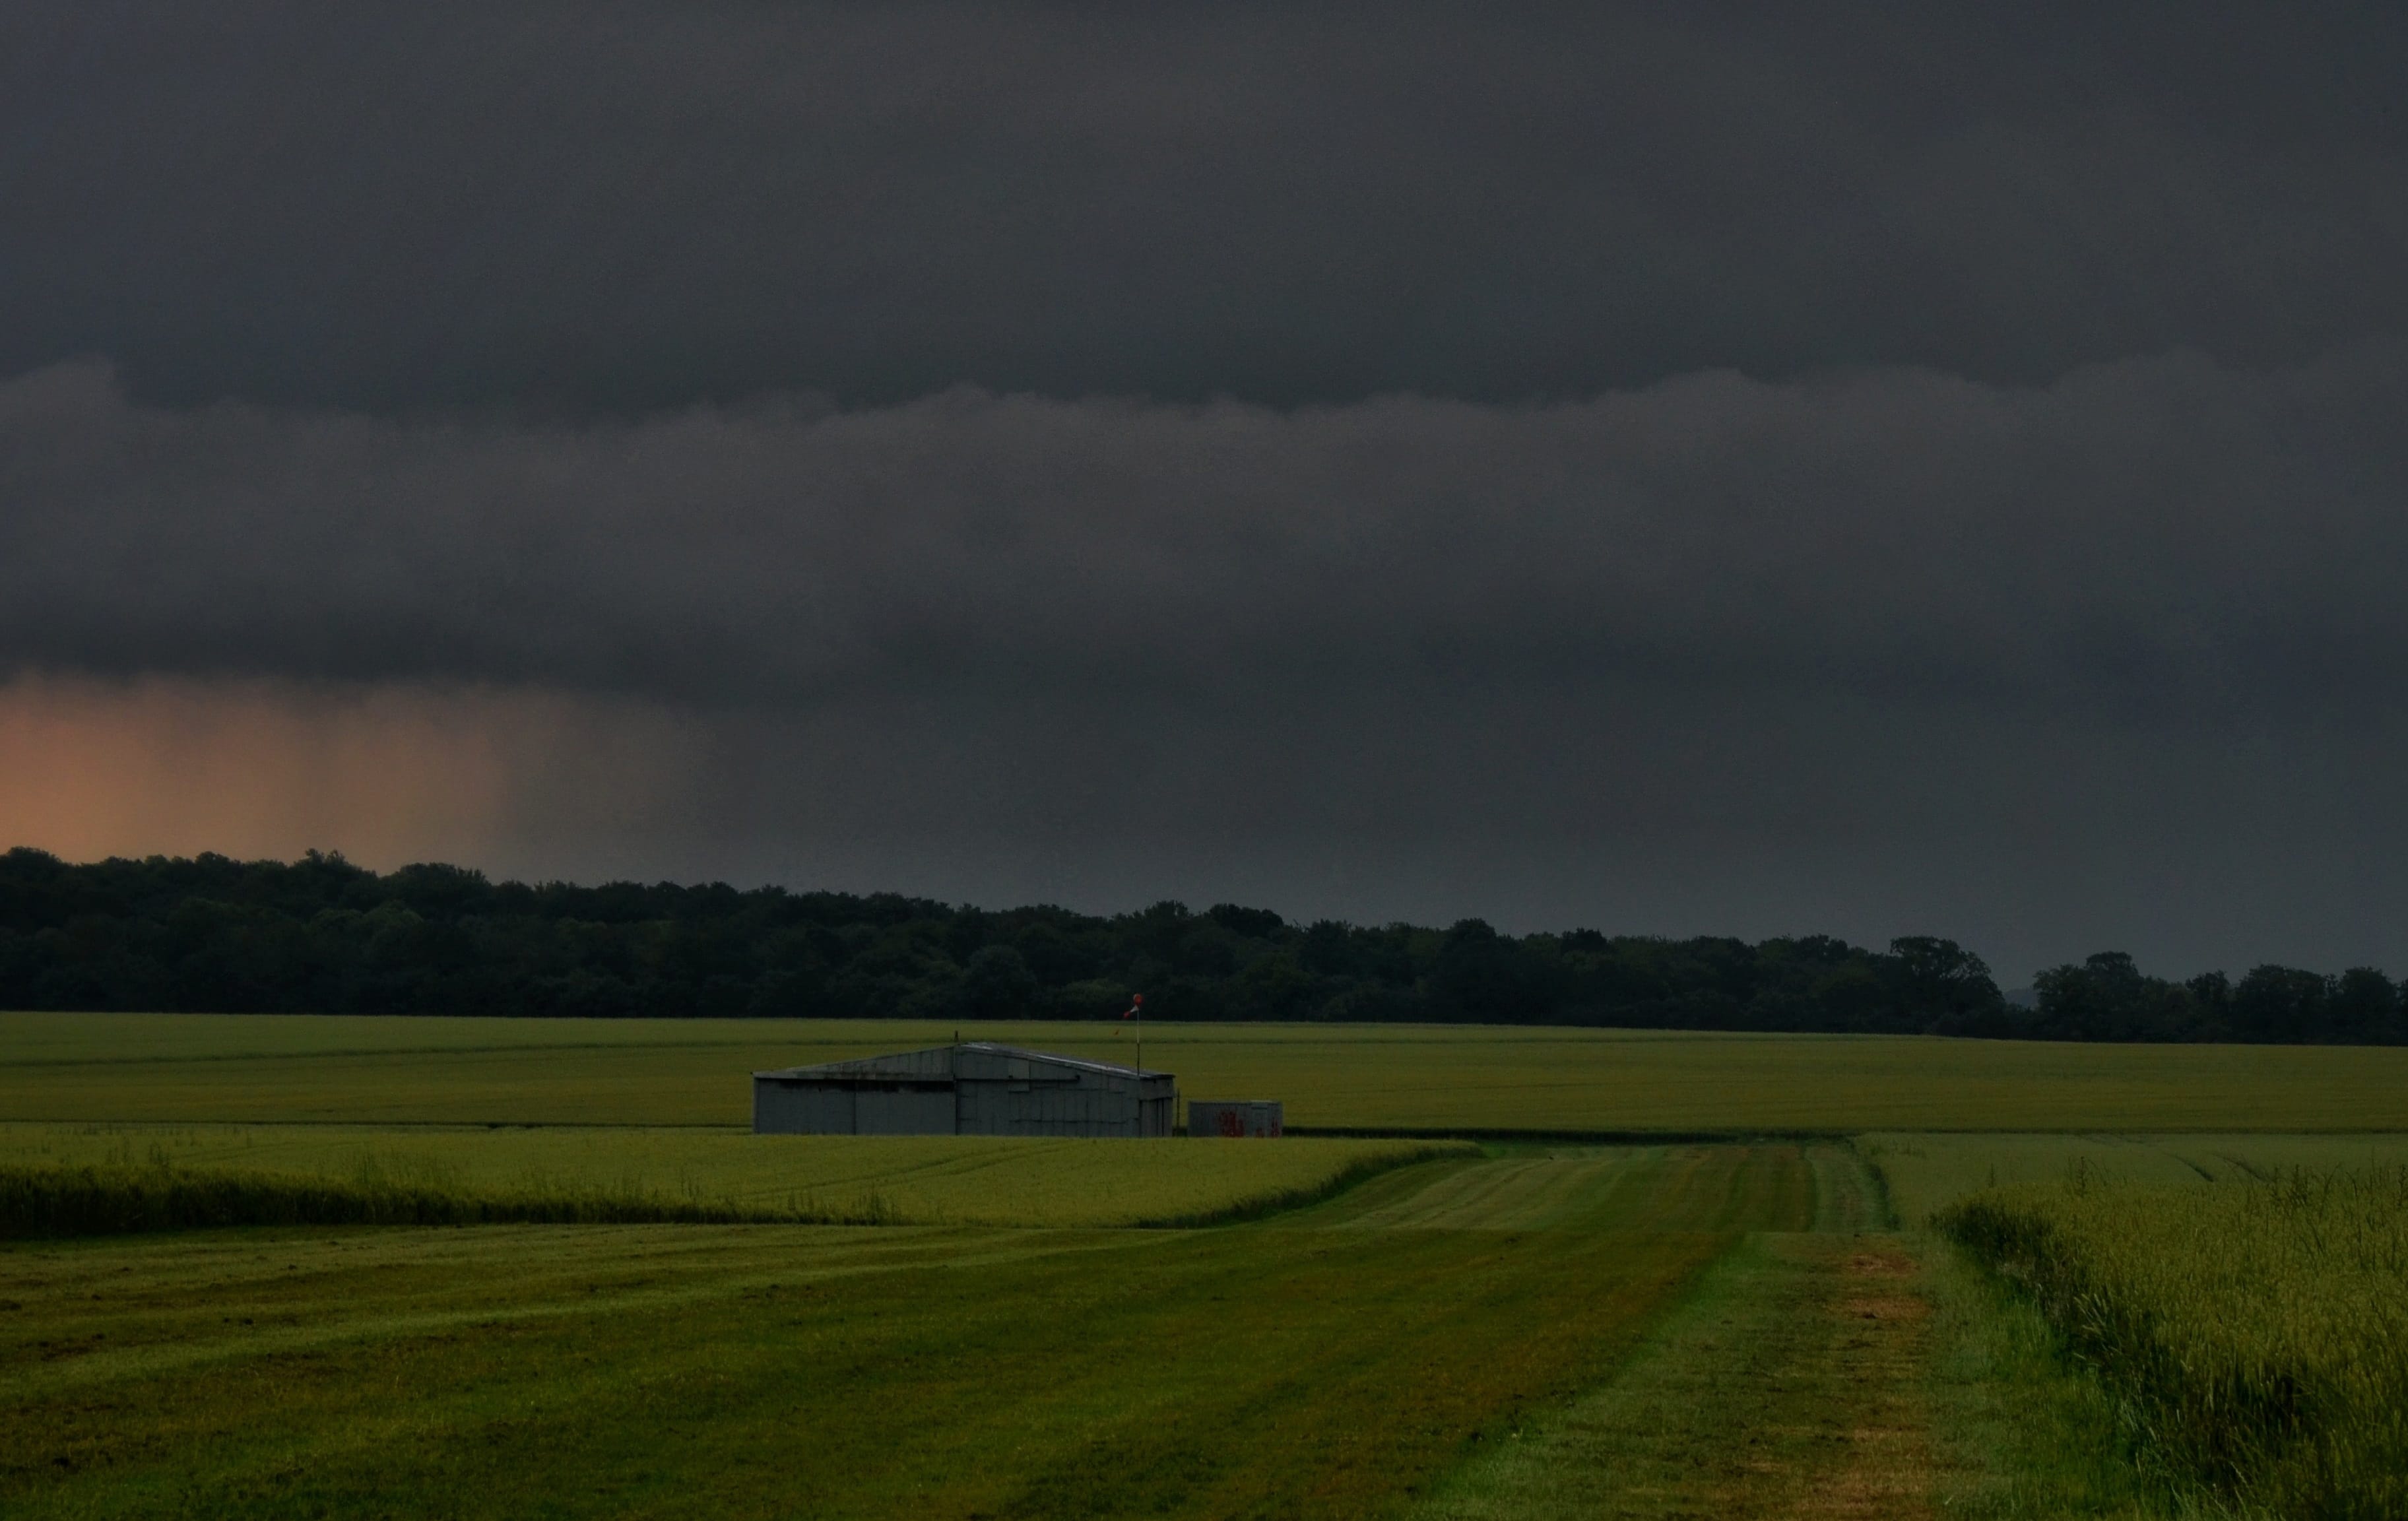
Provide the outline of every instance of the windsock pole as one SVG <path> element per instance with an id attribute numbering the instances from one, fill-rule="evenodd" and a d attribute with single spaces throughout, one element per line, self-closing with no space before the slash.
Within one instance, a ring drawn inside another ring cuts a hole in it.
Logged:
<path id="1" fill-rule="evenodd" d="M 1136 1069 L 1136 1109 L 1137 1118 L 1136 1134 L 1140 1139 L 1145 1136 L 1143 1073 L 1142 1061 L 1142 994 L 1133 995 L 1132 1007 L 1124 1017 L 1135 1018 Z"/>

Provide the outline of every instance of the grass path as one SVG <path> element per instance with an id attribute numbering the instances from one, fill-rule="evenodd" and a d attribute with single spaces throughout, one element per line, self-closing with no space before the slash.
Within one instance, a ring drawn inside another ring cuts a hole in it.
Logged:
<path id="1" fill-rule="evenodd" d="M 1921 1373 L 1929 1357 L 1931 1304 L 1915 1287 L 1919 1270 L 1899 1237 L 1836 1232 L 1757 1234 L 1716 1267 L 1625 1368 L 1600 1388 L 1506 1435 L 1494 1450 L 1451 1475 L 1414 1514 L 1421 1521 L 1550 1521 L 1557 1517 L 1627 1521 L 1809 1516 L 1889 1521 L 1930 1516 L 1939 1464 Z"/>
<path id="2" fill-rule="evenodd" d="M 1409 1513 L 1413 1521 L 1737 1521 L 1776 1517 L 1887 1521 L 1971 1516 L 1996 1521 L 2156 1520 L 2113 1442 L 2113 1425 L 2097 1387 L 2058 1364 L 2037 1317 L 2001 1299 L 1937 1241 L 1888 1231 L 1879 1189 L 1853 1155 L 1838 1147 L 1816 1149 L 1814 1230 L 1757 1232 L 1715 1264 L 1610 1378 L 1569 1403 L 1535 1413 L 1449 1473 Z"/>

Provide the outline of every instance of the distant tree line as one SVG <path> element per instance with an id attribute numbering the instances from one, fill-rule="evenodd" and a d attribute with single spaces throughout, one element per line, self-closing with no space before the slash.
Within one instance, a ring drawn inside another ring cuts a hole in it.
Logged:
<path id="1" fill-rule="evenodd" d="M 2274 965 L 2260 965 L 2235 983 L 2219 971 L 2177 982 L 2143 975 L 2128 954 L 2104 953 L 2037 974 L 2034 1009 L 2024 1022 L 2031 1038 L 2067 1040 L 2377 1044 L 2408 1044 L 2408 1010 L 2403 1010 L 2403 991 L 2380 970 L 2359 967 L 2334 976 Z"/>
<path id="2" fill-rule="evenodd" d="M 381 875 L 324 854 L 288 863 L 155 857 L 75 866 L 22 847 L 0 857 L 0 1007 L 25 1009 L 618 1016 L 901 1017 L 952 1020 L 1114 1017 L 1141 991 L 1151 1013 L 1173 1019 L 1482 1022 L 1696 1029 L 1930 1034 L 2066 1040 L 2397 1042 L 2408 1038 L 2399 990 L 2380 972 L 2360 969 L 2337 977 L 2262 966 L 2233 984 L 2217 973 L 2178 983 L 2143 976 L 2118 953 L 2039 974 L 2032 1009 L 2009 1004 L 1980 957 L 1947 940 L 1907 936 L 1876 952 L 1825 936 L 1771 939 L 1612 937 L 1590 929 L 1512 937 L 1472 919 L 1446 927 L 1290 923 L 1272 911 L 1224 904 L 1197 912 L 1173 901 L 1107 918 L 1042 906 L 992 911 L 906 897 L 707 886 L 496 882 L 456 866 L 415 865 Z"/>

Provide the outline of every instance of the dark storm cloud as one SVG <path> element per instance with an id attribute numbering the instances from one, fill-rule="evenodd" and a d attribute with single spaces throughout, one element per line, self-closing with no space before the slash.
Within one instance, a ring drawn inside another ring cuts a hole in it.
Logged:
<path id="1" fill-rule="evenodd" d="M 1007 392 L 1335 402 L 1399 390 L 1478 399 L 1577 396 L 1721 366 L 1772 379 L 1853 364 L 1911 364 L 1992 381 L 2043 382 L 2074 366 L 2186 347 L 2241 365 L 2289 365 L 2408 321 L 2407 18 L 2396 7 L 2294 4 L 1323 6 L 352 4 L 23 0 L 0 19 L 0 374 L 96 352 L 116 358 L 139 395 L 411 409 L 454 405 L 640 410 L 781 389 L 893 403 L 964 382 Z"/>
<path id="2" fill-rule="evenodd" d="M 47 792 L 0 781 L 12 818 L 82 797 L 93 840 L 201 838 L 222 813 L 280 843 L 393 796 L 357 838 L 464 852 L 504 869 L 724 875 L 1113 908 L 1162 893 L 1323 912 L 1684 931 L 1960 934 L 2009 970 L 2117 942 L 2178 969 L 2260 955 L 2408 967 L 2408 805 L 2394 782 L 2408 746 L 2408 12 L 2339 4 L 1308 6 L 25 3 L 0 7 L 0 739 L 46 762 Z M 163 836 L 158 806 L 190 754 L 214 787 Z M 322 770 L 321 804 L 276 811 Z"/>
<path id="3" fill-rule="evenodd" d="M 1166 700 L 1208 711 L 1448 682 L 1573 693 L 1603 683 L 2199 718 L 2338 716 L 2395 706 L 2408 650 L 2396 567 L 2408 561 L 2408 348 L 2374 343 L 2289 370 L 2244 372 L 2188 354 L 2125 361 L 2020 389 L 1898 368 L 1777 384 L 1708 373 L 1582 402 L 1519 408 L 1396 396 L 1282 412 L 1249 405 L 1060 401 L 960 391 L 894 408 L 834 411 L 779 402 L 555 428 L 299 413 L 233 402 L 184 411 L 131 403 L 96 365 L 50 369 L 0 390 L 0 658 L 53 667 L 353 679 L 496 680 L 628 692 L 684 704 L 794 705 L 868 693 Z"/>

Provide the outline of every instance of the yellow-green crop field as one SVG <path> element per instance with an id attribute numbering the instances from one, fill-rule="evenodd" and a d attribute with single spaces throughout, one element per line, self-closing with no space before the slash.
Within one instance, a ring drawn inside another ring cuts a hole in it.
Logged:
<path id="1" fill-rule="evenodd" d="M 1312 1128 L 1583 1133 L 1921 1130 L 2408 1132 L 2408 1049 L 2076 1045 L 1890 1037 L 1742 1035 L 1483 1026 L 1154 1026 L 1146 1029 L 1145 1064 L 1176 1073 L 1188 1097 L 1283 1098 L 1290 1126 Z M 639 1021 L 0 1013 L 0 1120 L 738 1126 L 749 1123 L 749 1071 L 945 1043 L 953 1027 L 887 1022 Z M 1135 1032 L 1125 1024 L 981 1025 L 967 1035 L 1126 1062 Z"/>
<path id="2" fill-rule="evenodd" d="M 1935 1225 L 2043 1316 L 2062 1355 L 2097 1379 L 2117 1428 L 2132 1434 L 2128 1459 L 2166 1495 L 2206 1513 L 2251 1516 L 2376 1517 L 2408 1514 L 2408 1137 L 2218 1133 L 2110 1136 L 1881 1134 L 1857 1137 L 1856 1152 L 1881 1174 L 1895 1210 L 1910 1225 Z"/>
<path id="3" fill-rule="evenodd" d="M 2220 1180 L 2152 1184 L 2127 1174 L 2098 1174 L 2079 1161 L 2056 1182 L 2008 1184 L 1972 1194 L 1940 1213 L 1940 1227 L 2031 1298 L 2076 1358 L 2112 1392 L 2123 1426 L 2139 1435 L 2134 1457 L 2170 1486 L 2264 1516 L 2375 1518 L 2408 1514 L 2408 1166 L 2310 1167 L 2263 1178 L 2240 1168 Z"/>
<path id="4" fill-rule="evenodd" d="M 2028 1184 L 2057 1184 L 2075 1174 L 2157 1189 L 2188 1190 L 2203 1183 L 2268 1182 L 2302 1169 L 2316 1172 L 2408 1164 L 2408 1134 L 2274 1135 L 2224 1132 L 2115 1135 L 1871 1133 L 1855 1138 L 1856 1149 L 1882 1173 L 1898 1220 L 1918 1228 L 1943 1208 L 1988 1188 Z"/>

